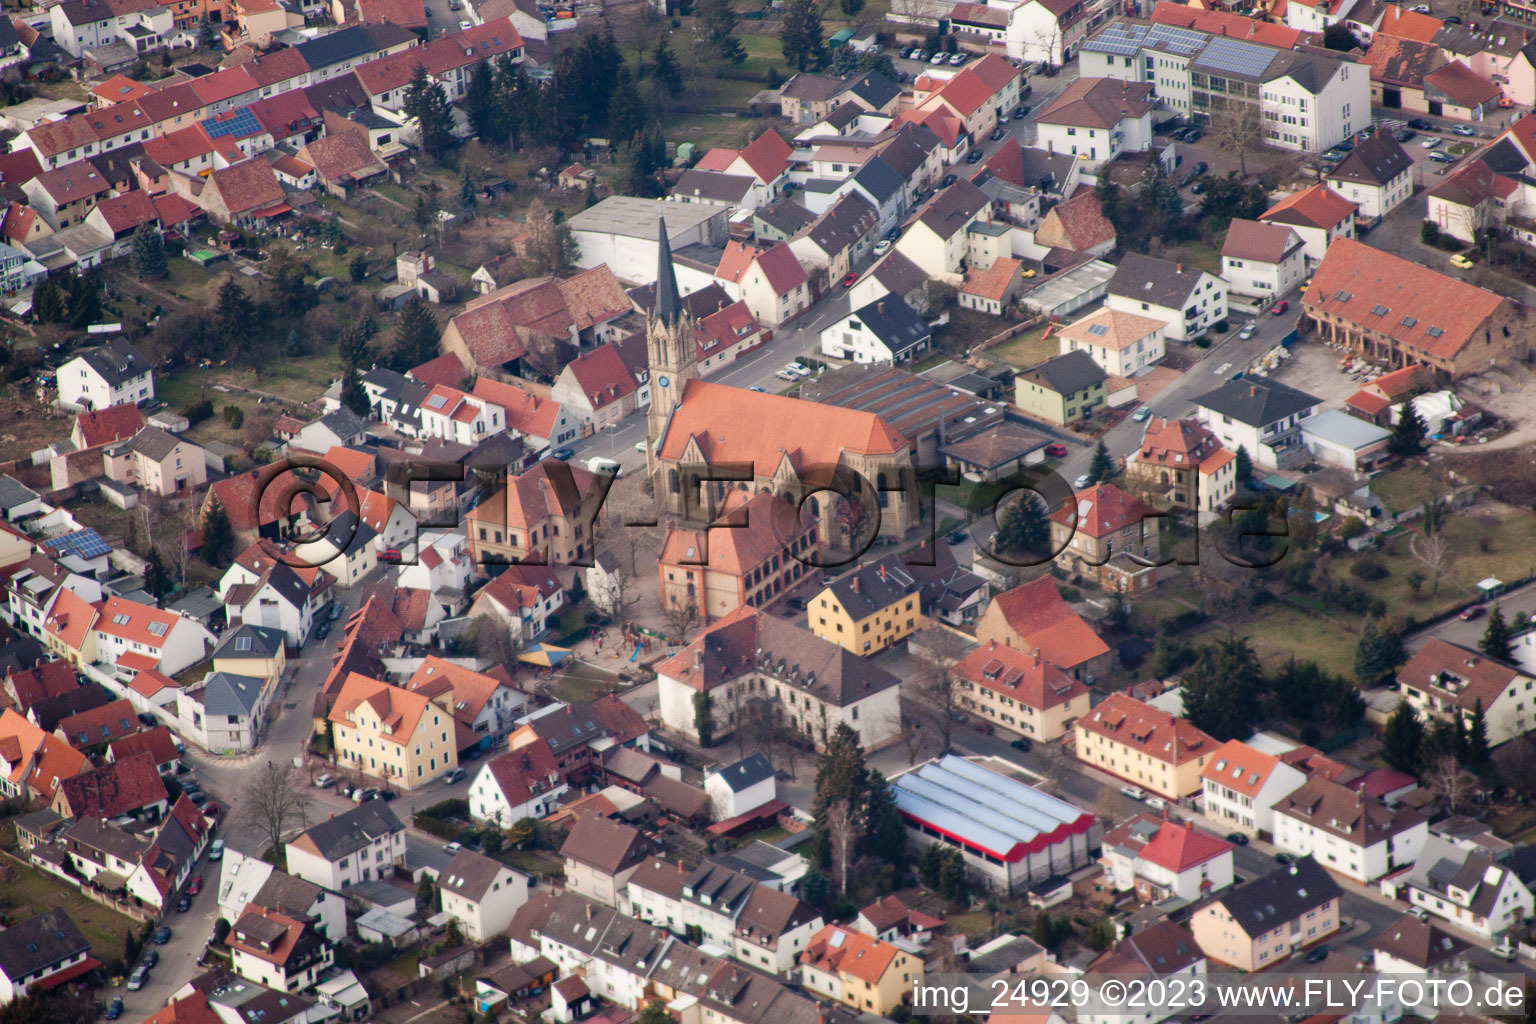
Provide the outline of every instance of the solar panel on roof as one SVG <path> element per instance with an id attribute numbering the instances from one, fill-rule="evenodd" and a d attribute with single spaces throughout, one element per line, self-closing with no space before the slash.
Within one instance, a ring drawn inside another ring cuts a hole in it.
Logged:
<path id="1" fill-rule="evenodd" d="M 1088 327 L 1087 332 L 1092 335 L 1099 336 L 1107 335 L 1108 331 L 1108 326 L 1104 324 L 1093 324 Z"/>
<path id="2" fill-rule="evenodd" d="M 1212 38 L 1194 62 L 1196 65 L 1239 76 L 1254 78 L 1260 77 L 1274 60 L 1278 51 L 1272 48 L 1264 47 L 1238 40 L 1220 36 Z"/>
<path id="3" fill-rule="evenodd" d="M 44 542 L 44 547 L 61 554 L 72 554 L 82 558 L 92 558 L 110 554 L 112 549 L 93 529 L 85 528 Z"/>
<path id="4" fill-rule="evenodd" d="M 208 135 L 213 138 L 230 136 L 243 137 L 261 131 L 261 125 L 248 107 L 242 107 L 232 113 L 229 117 L 221 119 L 207 119 L 201 122 Z"/>

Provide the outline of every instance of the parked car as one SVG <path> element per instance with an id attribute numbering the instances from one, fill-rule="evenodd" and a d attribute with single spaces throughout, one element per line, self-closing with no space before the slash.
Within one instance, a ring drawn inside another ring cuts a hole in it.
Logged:
<path id="1" fill-rule="evenodd" d="M 1010 742 L 1010 746 L 1015 749 L 1025 752 L 1029 752 L 1032 748 L 1032 741 L 1027 738 L 1021 737 Z"/>
<path id="2" fill-rule="evenodd" d="M 1059 443 L 1051 443 L 1046 446 L 1044 450 L 1047 457 L 1056 458 L 1064 458 L 1067 454 L 1067 450 L 1065 446 Z"/>
<path id="3" fill-rule="evenodd" d="M 1227 841 L 1238 846 L 1244 846 L 1248 844 L 1249 840 L 1248 836 L 1239 832 L 1233 832 L 1226 835 Z"/>
<path id="4" fill-rule="evenodd" d="M 851 271 L 843 277 L 840 284 L 844 288 L 850 288 L 858 281 L 859 275 L 856 271 Z"/>
<path id="5" fill-rule="evenodd" d="M 1437 151 L 1429 154 L 1429 159 L 1434 162 L 1442 164 L 1451 164 L 1456 162 L 1458 158 L 1452 154 Z"/>
<path id="6" fill-rule="evenodd" d="M 168 926 L 162 926 L 154 932 L 153 940 L 156 945 L 165 945 L 169 943 L 172 937 L 172 929 Z"/>
<path id="7" fill-rule="evenodd" d="M 889 251 L 892 247 L 892 241 L 888 239 L 881 239 L 874 245 L 873 252 L 875 256 L 880 256 Z"/>
<path id="8" fill-rule="evenodd" d="M 952 531 L 946 535 L 946 542 L 952 545 L 962 543 L 969 537 L 966 531 L 957 529 Z"/>
<path id="9" fill-rule="evenodd" d="M 402 561 L 402 554 L 400 550 L 391 548 L 382 550 L 377 554 L 377 561 L 384 563 L 398 563 Z"/>
<path id="10" fill-rule="evenodd" d="M 944 176 L 939 185 L 940 188 L 946 188 L 956 183 L 958 179 L 957 175 L 953 173 L 949 173 Z"/>
<path id="11" fill-rule="evenodd" d="M 221 805 L 215 802 L 210 802 L 200 807 L 205 818 L 212 819 L 218 818 L 222 814 L 222 809 Z"/>
<path id="12" fill-rule="evenodd" d="M 1006 134 L 1006 130 L 1001 127 L 996 127 L 990 134 L 990 139 L 994 141 L 1001 140 Z"/>
<path id="13" fill-rule="evenodd" d="M 1093 477 L 1087 474 L 1084 474 L 1077 477 L 1074 482 L 1074 489 L 1083 489 L 1092 485 L 1093 481 Z"/>
<path id="14" fill-rule="evenodd" d="M 467 32 L 474 28 L 473 22 L 466 20 L 460 20 L 458 24 L 461 32 Z"/>
<path id="15" fill-rule="evenodd" d="M 455 854 L 463 849 L 463 845 L 458 841 L 447 843 L 443 848 L 444 853 Z"/>
<path id="16" fill-rule="evenodd" d="M 463 780 L 466 774 L 463 768 L 459 767 L 455 767 L 446 773 L 443 777 L 444 782 L 448 784 L 454 784 Z"/>
<path id="17" fill-rule="evenodd" d="M 1433 149 L 1439 146 L 1444 142 L 1440 137 L 1428 137 L 1420 144 L 1422 148 L 1429 149 Z"/>
<path id="18" fill-rule="evenodd" d="M 124 1009 L 124 1000 L 120 997 L 114 997 L 111 1001 L 106 1011 L 105 1018 L 108 1020 L 117 1020 L 123 1015 Z"/>
<path id="19" fill-rule="evenodd" d="M 798 596 L 793 596 L 788 599 L 786 603 L 789 608 L 798 611 L 803 611 L 807 607 L 807 603 L 806 599 Z"/>
<path id="20" fill-rule="evenodd" d="M 1012 115 L 1013 120 L 1021 120 L 1025 118 L 1029 112 L 1030 108 L 1028 105 L 1021 105 Z"/>
<path id="21" fill-rule="evenodd" d="M 1417 136 L 1417 132 L 1410 129 L 1404 129 L 1394 134 L 1394 139 L 1400 143 L 1406 142 L 1411 140 Z"/>
<path id="22" fill-rule="evenodd" d="M 1205 182 L 1202 180 L 1196 180 L 1190 187 L 1191 194 L 1200 195 L 1204 193 L 1207 187 Z"/>
<path id="23" fill-rule="evenodd" d="M 360 789 L 353 794 L 353 801 L 357 804 L 361 804 L 377 796 L 379 791 L 373 787 Z"/>
<path id="24" fill-rule="evenodd" d="M 158 965 L 160 957 L 157 950 L 151 949 L 143 954 L 141 962 L 144 967 L 151 969 Z"/>
<path id="25" fill-rule="evenodd" d="M 1327 958 L 1330 951 L 1328 944 L 1322 944 L 1309 951 L 1304 959 L 1306 963 L 1318 963 Z"/>
<path id="26" fill-rule="evenodd" d="M 1482 604 L 1474 604 L 1465 608 L 1460 612 L 1458 617 L 1464 621 L 1471 621 L 1482 617 L 1486 612 L 1486 606 Z"/>
<path id="27" fill-rule="evenodd" d="M 1149 796 L 1145 802 L 1147 806 L 1155 810 L 1162 811 L 1167 809 L 1167 802 L 1163 798 L 1155 796 Z"/>
<path id="28" fill-rule="evenodd" d="M 948 64 L 955 66 L 963 65 L 969 58 L 969 54 L 962 52 L 957 52 L 949 56 Z"/>
<path id="29" fill-rule="evenodd" d="M 1514 946 L 1507 941 L 1491 948 L 1490 953 L 1494 956 L 1507 961 L 1515 961 L 1517 958 L 1517 952 Z"/>
<path id="30" fill-rule="evenodd" d="M 200 807 L 207 802 L 208 798 L 202 791 L 193 791 L 186 794 L 189 800 L 196 806 Z"/>
<path id="31" fill-rule="evenodd" d="M 221 839 L 216 839 L 211 843 L 208 855 L 209 861 L 216 862 L 222 860 L 226 843 Z"/>
<path id="32" fill-rule="evenodd" d="M 1244 340 L 1250 339 L 1256 333 L 1257 327 L 1255 322 L 1249 321 L 1239 332 L 1239 337 Z"/>
<path id="33" fill-rule="evenodd" d="M 143 988 L 148 979 L 149 973 L 147 969 L 141 966 L 134 969 L 130 975 L 126 986 L 129 991 L 137 991 Z"/>
<path id="34" fill-rule="evenodd" d="M 187 890 L 190 894 L 195 896 L 201 892 L 204 884 L 203 879 L 201 875 L 196 875 L 191 878 Z"/>
<path id="35" fill-rule="evenodd" d="M 387 802 L 397 799 L 399 794 L 396 791 L 385 789 L 378 792 L 379 798 Z"/>
<path id="36" fill-rule="evenodd" d="M 979 162 L 985 158 L 985 152 L 978 148 L 973 148 L 967 155 L 966 159 L 967 163 L 972 164 Z"/>
<path id="37" fill-rule="evenodd" d="M 1429 131 L 1435 128 L 1434 124 L 1426 119 L 1420 118 L 1414 118 L 1407 121 L 1408 127 L 1421 131 Z"/>
<path id="38" fill-rule="evenodd" d="M 1193 127 L 1185 130 L 1183 141 L 1187 143 L 1193 143 L 1199 141 L 1203 136 L 1203 130 Z"/>
<path id="39" fill-rule="evenodd" d="M 177 912 L 182 913 L 190 912 L 191 907 L 191 896 L 184 895 L 178 900 L 177 907 Z"/>
<path id="40" fill-rule="evenodd" d="M 575 456 L 574 450 L 568 447 L 564 447 L 555 450 L 550 453 L 550 457 L 560 461 L 568 461 Z"/>
<path id="41" fill-rule="evenodd" d="M 1428 912 L 1424 907 L 1418 906 L 1410 907 L 1409 914 L 1419 920 L 1427 922 L 1430 916 Z"/>
<path id="42" fill-rule="evenodd" d="M 927 62 L 932 66 L 937 66 L 945 64 L 947 59 L 946 55 L 942 53 L 937 53 Z"/>
<path id="43" fill-rule="evenodd" d="M 1476 137 L 1476 130 L 1467 125 L 1455 125 L 1450 128 L 1450 132 L 1455 135 L 1463 137 Z"/>
<path id="44" fill-rule="evenodd" d="M 1288 311 L 1289 305 L 1287 300 L 1282 299 L 1276 302 L 1271 308 L 1271 315 L 1277 316 L 1282 315 Z"/>
<path id="45" fill-rule="evenodd" d="M 1204 161 L 1200 161 L 1196 163 L 1192 173 L 1196 176 L 1202 176 L 1208 173 L 1209 169 L 1208 163 Z"/>
<path id="46" fill-rule="evenodd" d="M 1472 260 L 1463 253 L 1452 254 L 1449 261 L 1451 265 L 1459 269 L 1470 269 L 1473 265 Z"/>
<path id="47" fill-rule="evenodd" d="M 329 621 L 334 622 L 340 618 L 345 610 L 340 601 L 333 601 L 331 605 L 327 616 Z"/>
<path id="48" fill-rule="evenodd" d="M 1281 852 L 1277 852 L 1273 858 L 1275 862 L 1284 865 L 1291 863 L 1291 859 L 1288 854 Z"/>
<path id="49" fill-rule="evenodd" d="M 1151 415 L 1151 409 L 1144 405 L 1132 415 L 1133 421 L 1139 423 L 1147 421 Z"/>
<path id="50" fill-rule="evenodd" d="M 1146 798 L 1146 793 L 1138 787 L 1128 785 L 1120 788 L 1120 792 L 1127 797 L 1134 800 L 1141 801 Z"/>
<path id="51" fill-rule="evenodd" d="M 325 620 L 320 622 L 316 629 L 315 634 L 317 640 L 324 640 L 328 637 L 332 627 L 330 620 Z"/>

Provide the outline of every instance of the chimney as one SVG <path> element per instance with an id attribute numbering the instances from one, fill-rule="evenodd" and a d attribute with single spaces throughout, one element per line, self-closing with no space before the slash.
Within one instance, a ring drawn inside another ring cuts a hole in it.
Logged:
<path id="1" fill-rule="evenodd" d="M 854 593 L 859 593 L 860 589 L 858 576 L 854 576 L 851 580 L 851 588 Z"/>
<path id="2" fill-rule="evenodd" d="M 1040 649 L 1037 645 L 1033 651 L 1034 663 L 1036 667 L 1039 667 L 1041 660 L 1041 654 Z"/>
<path id="3" fill-rule="evenodd" d="M 1176 272 L 1179 276 L 1183 274 L 1183 266 L 1181 262 L 1176 265 Z"/>
<path id="4" fill-rule="evenodd" d="M 1249 389 L 1250 393 L 1250 397 L 1255 397 L 1257 392 L 1256 386 L 1250 384 Z"/>
<path id="5" fill-rule="evenodd" d="M 881 580 L 884 581 L 887 579 L 887 566 L 882 562 L 878 567 Z"/>

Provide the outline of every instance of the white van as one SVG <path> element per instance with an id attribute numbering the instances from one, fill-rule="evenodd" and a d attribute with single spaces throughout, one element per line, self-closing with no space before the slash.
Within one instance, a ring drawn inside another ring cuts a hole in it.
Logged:
<path id="1" fill-rule="evenodd" d="M 594 474 L 610 474 L 617 478 L 621 475 L 621 468 L 618 462 L 610 458 L 594 456 L 585 461 L 585 467 Z"/>

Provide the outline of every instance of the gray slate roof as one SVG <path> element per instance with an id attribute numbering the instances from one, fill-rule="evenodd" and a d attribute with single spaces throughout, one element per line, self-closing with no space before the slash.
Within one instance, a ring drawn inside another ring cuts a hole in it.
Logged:
<path id="1" fill-rule="evenodd" d="M 214 652 L 214 658 L 225 657 L 250 658 L 274 656 L 284 648 L 285 634 L 279 629 L 244 623 L 226 634 Z"/>
<path id="2" fill-rule="evenodd" d="M 855 311 L 854 315 L 899 359 L 907 352 L 931 337 L 931 331 L 928 325 L 899 294 L 890 294 Z"/>
<path id="3" fill-rule="evenodd" d="M 76 357 L 82 359 L 105 380 L 112 386 L 117 386 L 152 369 L 151 363 L 130 344 L 122 339 L 114 339 L 108 343 L 76 351 Z"/>
<path id="4" fill-rule="evenodd" d="M 63 908 L 55 908 L 0 931 L 0 970 L 13 981 L 78 954 L 90 952 L 89 943 Z"/>
<path id="5" fill-rule="evenodd" d="M 1128 253 L 1122 260 L 1108 286 L 1109 294 L 1126 297 L 1167 307 L 1182 308 L 1204 275 L 1203 270 L 1188 264 L 1179 264 L 1136 253 Z"/>
<path id="6" fill-rule="evenodd" d="M 1341 898 L 1343 893 L 1337 882 L 1309 856 L 1295 860 L 1289 866 L 1280 866 L 1267 875 L 1244 884 L 1219 897 L 1218 901 L 1232 917 L 1235 923 L 1250 937 L 1261 935 L 1320 907 L 1323 903 Z"/>
<path id="7" fill-rule="evenodd" d="M 499 875 L 504 870 L 512 870 L 499 862 L 468 850 L 460 850 L 440 876 L 438 881 L 443 890 L 477 902 L 484 898 Z"/>
<path id="8" fill-rule="evenodd" d="M 774 771 L 771 765 L 761 753 L 751 755 L 720 770 L 716 775 L 734 792 L 741 792 L 766 779 L 773 777 Z"/>
<path id="9" fill-rule="evenodd" d="M 1318 405 L 1321 400 L 1306 393 L 1270 379 L 1244 378 L 1228 382 L 1196 399 L 1195 404 L 1251 426 L 1260 427 L 1274 423 Z"/>
<path id="10" fill-rule="evenodd" d="M 381 837 L 404 831 L 404 827 L 384 800 L 375 798 L 369 800 L 349 811 L 310 827 L 305 833 L 324 857 L 333 861 L 364 848 Z"/>
<path id="11" fill-rule="evenodd" d="M 1048 386 L 1058 394 L 1068 395 L 1092 386 L 1106 379 L 1106 373 L 1085 350 L 1079 349 L 1050 359 L 1026 372 L 1026 376 Z"/>
<path id="12" fill-rule="evenodd" d="M 251 715 L 257 706 L 264 681 L 259 678 L 223 672 L 216 672 L 205 678 L 203 702 L 205 714 L 244 717 Z"/>

